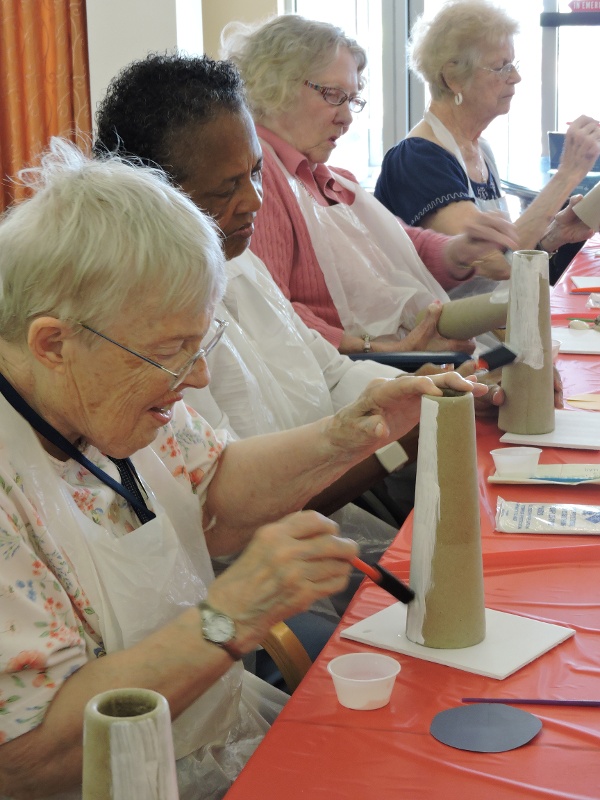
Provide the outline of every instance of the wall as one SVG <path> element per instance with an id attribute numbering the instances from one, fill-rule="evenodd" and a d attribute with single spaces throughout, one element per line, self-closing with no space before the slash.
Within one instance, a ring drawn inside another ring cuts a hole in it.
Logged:
<path id="1" fill-rule="evenodd" d="M 134 60 L 142 58 L 150 51 L 164 52 L 177 48 L 192 55 L 205 53 L 218 58 L 220 32 L 225 24 L 231 20 L 256 21 L 282 10 L 282 0 L 180 0 L 87 0 L 87 14 L 91 99 L 93 112 L 105 93 L 107 85 L 119 70 Z"/>
<path id="2" fill-rule="evenodd" d="M 282 1 L 274 0 L 217 0 L 204 0 L 203 19 L 205 52 L 213 58 L 219 58 L 220 36 L 221 31 L 228 22 L 235 20 L 246 22 L 258 21 L 282 11 Z"/>

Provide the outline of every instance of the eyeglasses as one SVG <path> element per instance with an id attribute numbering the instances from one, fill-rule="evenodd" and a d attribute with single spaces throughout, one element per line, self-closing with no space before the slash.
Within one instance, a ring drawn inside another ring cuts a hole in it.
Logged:
<path id="1" fill-rule="evenodd" d="M 482 66 L 478 67 L 483 70 L 488 71 L 493 73 L 499 77 L 506 79 L 511 75 L 513 71 L 518 73 L 519 65 L 519 61 L 515 61 L 506 64 L 501 67 L 497 68 L 491 68 Z"/>
<path id="2" fill-rule="evenodd" d="M 360 113 L 365 106 L 367 101 L 361 97 L 349 95 L 337 88 L 322 86 L 305 80 L 304 85 L 317 91 L 321 94 L 327 103 L 333 106 L 340 106 L 348 100 L 349 110 L 355 113 Z"/>
<path id="3" fill-rule="evenodd" d="M 196 354 L 187 359 L 181 368 L 176 373 L 157 362 L 114 340 L 113 339 L 83 323 L 79 323 L 83 328 L 113 344 L 133 355 L 171 375 L 174 378 L 169 387 L 171 391 L 179 387 L 190 373 L 199 359 L 204 358 L 211 352 L 221 339 L 224 332 L 229 323 L 226 321 L 215 319 L 217 325 L 217 329 L 215 334 L 208 342 L 205 346 L 200 348 Z"/>

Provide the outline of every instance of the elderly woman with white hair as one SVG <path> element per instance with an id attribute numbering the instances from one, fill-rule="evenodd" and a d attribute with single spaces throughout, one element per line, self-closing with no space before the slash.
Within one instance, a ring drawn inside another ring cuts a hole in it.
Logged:
<path id="1" fill-rule="evenodd" d="M 410 67 L 430 87 L 431 103 L 422 120 L 410 131 L 409 136 L 386 153 L 374 195 L 389 209 L 411 224 L 448 234 L 463 232 L 479 209 L 507 210 L 493 153 L 481 135 L 494 119 L 509 112 L 512 98 L 520 81 L 513 40 L 519 26 L 506 12 L 487 0 L 449 0 L 431 20 L 421 18 L 413 30 L 410 48 Z M 574 214 L 572 206 L 581 197 L 573 197 L 564 211 L 560 209 L 600 155 L 600 127 L 596 120 L 582 115 L 569 126 L 561 162 L 557 172 L 516 222 L 520 248 L 538 248 L 552 253 L 563 244 L 585 240 L 593 233 Z M 478 266 L 479 273 L 490 278 L 508 277 L 508 264 L 499 253 L 491 253 Z M 470 288 L 485 291 L 493 287 L 483 279 L 470 282 Z"/>
<path id="2" fill-rule="evenodd" d="M 325 166 L 339 139 L 349 130 L 354 114 L 360 112 L 366 102 L 360 96 L 366 59 L 364 49 L 335 26 L 294 15 L 283 15 L 253 29 L 235 22 L 225 28 L 222 38 L 224 55 L 234 61 L 242 75 L 263 151 L 263 205 L 257 216 L 251 249 L 264 261 L 283 293 L 292 301 L 299 316 L 344 353 L 372 351 L 474 349 L 470 341 L 447 340 L 429 331 L 425 336 L 415 327 L 418 314 L 433 302 L 447 303 L 446 289 L 462 284 L 473 273 L 468 264 L 491 246 L 504 250 L 515 245 L 512 227 L 501 215 L 478 214 L 466 236 L 451 239 L 418 229 L 405 230 L 394 216 L 359 186 L 350 173 Z"/>
<path id="3" fill-rule="evenodd" d="M 441 394 L 441 385 L 481 394 L 486 389 L 455 374 L 376 381 L 355 402 L 321 421 L 281 433 L 231 443 L 183 403 L 184 389 L 208 384 L 205 356 L 216 346 L 224 325 L 209 333 L 214 308 L 224 289 L 223 253 L 215 225 L 158 171 L 136 168 L 115 158 L 92 162 L 67 143 L 55 142 L 39 168 L 28 172 L 34 196 L 12 208 L 0 223 L 0 581 L 1 654 L 0 796 L 21 797 L 80 797 L 83 711 L 87 701 L 101 691 L 121 687 L 146 687 L 165 694 L 172 711 L 181 800 L 221 798 L 268 727 L 265 709 L 272 719 L 282 704 L 282 694 L 244 672 L 239 659 L 258 645 L 273 624 L 344 587 L 357 546 L 336 536 L 336 525 L 314 512 L 297 512 L 317 493 L 387 441 L 395 440 L 417 422 L 421 394 Z M 209 557 L 242 551 L 235 564 L 215 579 Z"/>

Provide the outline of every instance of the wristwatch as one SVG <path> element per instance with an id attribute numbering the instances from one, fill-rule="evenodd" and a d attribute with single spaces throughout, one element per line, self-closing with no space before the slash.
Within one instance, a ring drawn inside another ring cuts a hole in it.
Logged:
<path id="1" fill-rule="evenodd" d="M 215 609 L 207 601 L 203 601 L 197 604 L 202 616 L 202 633 L 205 640 L 217 645 L 223 649 L 235 660 L 240 660 L 243 655 L 236 646 L 235 642 L 236 630 L 234 620 L 226 614 Z"/>
<path id="2" fill-rule="evenodd" d="M 398 472 L 407 462 L 409 457 L 403 447 L 397 441 L 389 444 L 377 450 L 375 455 L 381 464 L 388 473 Z"/>
<path id="3" fill-rule="evenodd" d="M 366 353 L 370 353 L 372 350 L 371 340 L 372 338 L 368 333 L 364 333 L 361 337 L 364 343 L 363 348 L 363 352 Z"/>

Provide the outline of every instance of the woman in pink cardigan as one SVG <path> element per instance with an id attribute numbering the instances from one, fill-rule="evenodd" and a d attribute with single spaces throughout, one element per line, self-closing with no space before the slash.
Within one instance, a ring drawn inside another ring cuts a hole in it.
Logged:
<path id="1" fill-rule="evenodd" d="M 308 326 L 317 330 L 343 353 L 366 351 L 439 350 L 473 350 L 473 342 L 443 339 L 416 325 L 417 314 L 431 304 L 448 302 L 446 291 L 473 275 L 471 263 L 489 251 L 490 238 L 500 250 L 515 248 L 513 228 L 500 214 L 481 214 L 465 236 L 452 239 L 429 231 L 404 228 L 392 214 L 358 185 L 350 173 L 325 166 L 338 138 L 347 132 L 353 117 L 365 105 L 359 94 L 366 60 L 364 50 L 336 27 L 287 14 L 271 20 L 253 32 L 235 23 L 224 31 L 225 54 L 240 68 L 257 125 L 264 156 L 263 181 L 264 203 L 257 217 L 251 249 L 264 260 L 279 286 Z"/>

